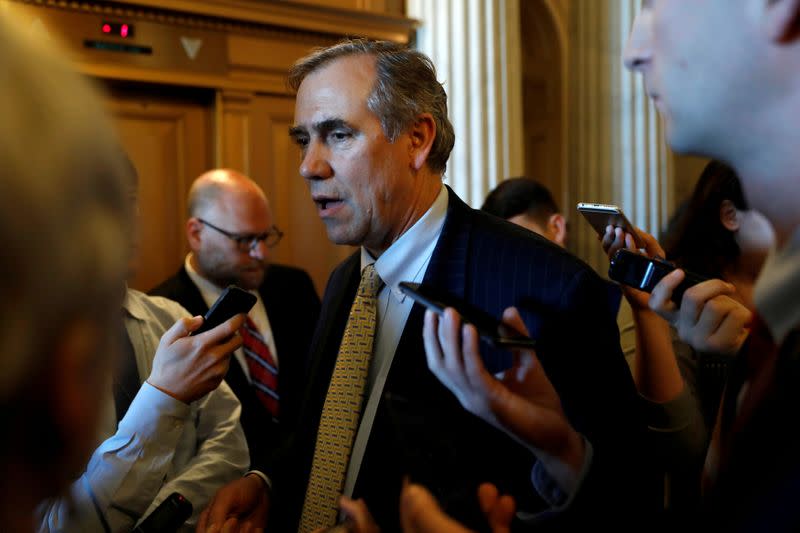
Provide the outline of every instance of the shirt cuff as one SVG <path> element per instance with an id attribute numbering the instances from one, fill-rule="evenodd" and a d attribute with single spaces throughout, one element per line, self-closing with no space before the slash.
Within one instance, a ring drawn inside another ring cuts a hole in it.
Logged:
<path id="1" fill-rule="evenodd" d="M 547 469 L 544 463 L 540 460 L 534 464 L 531 474 L 531 479 L 534 487 L 539 494 L 551 507 L 550 512 L 561 512 L 567 509 L 579 492 L 591 466 L 593 458 L 593 448 L 590 442 L 582 436 L 585 444 L 583 462 L 581 470 L 571 483 L 564 480 L 558 481 Z"/>
<path id="2" fill-rule="evenodd" d="M 245 476 L 250 475 L 254 475 L 260 478 L 265 484 L 267 488 L 271 493 L 272 489 L 272 483 L 268 476 L 262 472 L 255 470 L 250 470 L 243 475 Z"/>
<path id="3" fill-rule="evenodd" d="M 142 385 L 131 403 L 127 412 L 120 422 L 118 432 L 131 433 L 137 433 L 145 437 L 157 437 L 166 429 L 178 430 L 178 435 L 190 417 L 191 410 L 190 406 L 157 389 L 145 381 Z"/>
<path id="4" fill-rule="evenodd" d="M 640 396 L 644 402 L 649 429 L 658 432 L 670 432 L 679 431 L 685 428 L 692 423 L 692 419 L 697 410 L 696 401 L 694 397 L 691 393 L 689 387 L 684 386 L 680 394 L 673 399 L 662 403 L 654 402 L 643 396 Z"/>

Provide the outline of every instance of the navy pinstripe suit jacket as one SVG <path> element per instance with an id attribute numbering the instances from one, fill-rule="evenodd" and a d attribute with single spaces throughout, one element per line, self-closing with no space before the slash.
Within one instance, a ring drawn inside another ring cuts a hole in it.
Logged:
<path id="1" fill-rule="evenodd" d="M 568 253 L 529 231 L 468 207 L 449 189 L 449 207 L 443 229 L 423 281 L 441 287 L 498 317 L 507 306 L 516 305 L 537 343 L 537 355 L 561 397 L 564 409 L 574 426 L 592 442 L 596 459 L 583 497 L 576 501 L 575 510 L 551 522 L 557 524 L 594 515 L 589 509 L 602 509 L 601 500 L 613 484 L 625 493 L 608 494 L 607 502 L 637 504 L 651 489 L 643 487 L 641 462 L 643 429 L 636 390 L 620 348 L 616 322 L 609 309 L 607 287 L 591 268 Z M 389 374 L 353 495 L 364 498 L 384 532 L 398 530 L 397 511 L 402 478 L 406 475 L 430 487 L 449 513 L 481 530 L 475 494 L 478 483 L 491 480 L 517 497 L 520 507 L 534 509 L 545 507 L 531 487 L 532 454 L 466 411 L 427 368 L 422 340 L 423 308 L 416 304 L 410 314 Z M 291 461 L 282 461 L 285 472 L 276 471 L 276 504 L 272 508 L 278 531 L 291 531 L 302 505 L 321 411 L 350 307 L 359 281 L 360 258 L 358 252 L 334 269 L 326 289 L 321 315 L 311 348 L 312 370 Z M 507 353 L 483 351 L 486 359 L 509 358 Z"/>

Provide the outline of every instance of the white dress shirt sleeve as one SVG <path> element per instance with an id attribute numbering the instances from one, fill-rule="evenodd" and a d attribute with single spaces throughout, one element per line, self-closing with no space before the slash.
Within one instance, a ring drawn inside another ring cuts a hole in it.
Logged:
<path id="1" fill-rule="evenodd" d="M 119 425 L 117 432 L 101 444 L 92 455 L 83 474 L 70 488 L 70 497 L 44 501 L 37 510 L 38 530 L 43 532 L 86 531 L 129 532 L 151 503 L 161 487 L 170 465 L 185 424 L 190 423 L 190 407 L 144 382 Z"/>

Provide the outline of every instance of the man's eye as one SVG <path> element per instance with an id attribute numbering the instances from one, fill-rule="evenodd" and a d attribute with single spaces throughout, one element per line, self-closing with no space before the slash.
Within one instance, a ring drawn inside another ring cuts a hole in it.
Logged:
<path id="1" fill-rule="evenodd" d="M 300 147 L 304 147 L 308 145 L 309 141 L 308 137 L 300 136 L 295 136 L 294 139 L 295 144 Z"/>
<path id="2" fill-rule="evenodd" d="M 342 131 L 335 131 L 331 133 L 331 135 L 332 139 L 338 141 L 349 139 L 351 136 L 350 132 Z"/>

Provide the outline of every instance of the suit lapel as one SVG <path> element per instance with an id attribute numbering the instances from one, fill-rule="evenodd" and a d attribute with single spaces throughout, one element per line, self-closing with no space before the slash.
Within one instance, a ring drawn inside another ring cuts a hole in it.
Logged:
<path id="1" fill-rule="evenodd" d="M 442 231 L 423 278 L 423 283 L 441 288 L 461 298 L 465 296 L 467 264 L 471 225 L 468 208 L 448 186 L 449 202 L 446 218 Z M 408 362 L 415 363 L 415 372 L 423 371 L 427 373 L 427 366 L 422 349 L 421 334 L 424 322 L 425 307 L 415 303 L 410 313 L 398 346 L 396 353 L 403 356 L 394 358 L 388 381 L 393 379 L 395 368 Z M 420 362 L 424 368 L 419 368 Z"/>

